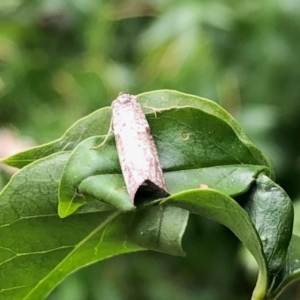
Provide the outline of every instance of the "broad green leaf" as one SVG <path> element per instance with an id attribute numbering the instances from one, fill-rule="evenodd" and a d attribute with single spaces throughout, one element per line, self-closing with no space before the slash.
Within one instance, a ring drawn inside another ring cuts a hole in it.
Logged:
<path id="1" fill-rule="evenodd" d="M 249 150 L 261 165 L 266 165 L 270 167 L 272 172 L 272 164 L 268 158 L 264 156 L 258 148 L 250 141 L 245 132 L 235 119 L 225 110 L 216 103 L 210 100 L 193 95 L 179 92 L 171 90 L 158 90 L 140 94 L 138 97 L 141 103 L 146 106 L 152 107 L 163 108 L 167 108 L 171 106 L 191 106 L 199 109 L 220 119 L 221 119 L 229 125 L 236 134 L 241 142 L 248 147 Z"/>
<path id="2" fill-rule="evenodd" d="M 103 146 L 96 150 L 90 150 L 92 146 L 98 145 L 103 141 L 104 137 L 93 137 L 85 140 L 77 146 L 70 156 L 65 166 L 59 187 L 59 204 L 58 213 L 60 217 L 65 217 L 76 211 L 79 207 L 88 202 L 97 198 L 114 204 L 119 210 L 126 211 L 134 208 L 124 187 L 124 182 L 121 177 L 121 182 L 112 181 L 111 174 L 120 173 L 120 169 L 114 140 L 111 136 Z M 84 180 L 90 181 L 91 176 L 97 175 L 102 173 L 104 177 L 100 178 L 93 187 L 96 193 L 90 191 L 90 185 L 86 188 L 84 184 L 80 185 Z M 108 182 L 105 178 L 109 177 Z M 114 202 L 115 197 L 118 201 Z"/>
<path id="3" fill-rule="evenodd" d="M 273 286 L 266 298 L 266 300 L 273 300 L 278 298 L 278 297 L 283 291 L 288 286 L 295 281 L 300 279 L 300 237 L 296 235 L 293 235 L 289 246 L 287 255 L 285 263 L 279 274 L 276 276 L 274 285 Z"/>
<path id="4" fill-rule="evenodd" d="M 193 107 L 181 107 L 169 110 L 162 111 L 158 118 L 153 114 L 148 117 L 148 119 L 162 163 L 163 168 L 170 170 L 179 170 L 183 164 L 187 168 L 204 167 L 233 164 L 254 164 L 267 165 L 263 162 L 257 159 L 245 144 L 239 138 L 236 133 L 224 120 Z M 197 163 L 194 162 L 193 158 L 197 158 Z"/>
<path id="5" fill-rule="evenodd" d="M 272 289 L 273 281 L 276 280 L 277 275 L 282 268 L 286 258 L 288 248 L 292 234 L 294 212 L 292 203 L 285 191 L 265 175 L 262 175 L 257 178 L 256 183 L 247 194 L 241 197 L 244 201 L 243 206 L 248 213 L 261 239 L 263 245 L 263 249 L 268 265 L 269 281 L 269 288 Z"/>
<path id="6" fill-rule="evenodd" d="M 119 254 L 148 249 L 159 251 L 175 255 L 183 255 L 181 241 L 188 219 L 188 211 L 179 208 L 156 206 L 124 214 L 114 209 L 110 205 L 96 201 L 90 203 L 68 218 L 63 220 L 57 216 L 57 195 L 58 185 L 63 168 L 69 156 L 68 152 L 61 152 L 40 160 L 25 167 L 14 176 L 0 195 L 0 207 L 1 211 L 0 220 L 0 299 L 8 300 L 13 299 L 43 299 L 50 290 L 69 273 L 90 263 Z"/>
<path id="7" fill-rule="evenodd" d="M 223 109 L 214 102 L 198 97 L 177 92 L 176 91 L 162 90 L 142 94 L 138 96 L 141 104 L 159 108 L 168 108 L 176 106 L 190 106 L 196 108 L 202 112 L 202 116 L 199 115 L 198 119 L 194 119 L 193 115 L 188 113 L 184 114 L 186 118 L 191 118 L 190 128 L 186 127 L 182 128 L 178 135 L 173 137 L 175 142 L 184 139 L 189 130 L 193 130 L 193 127 L 199 123 L 203 126 L 203 132 L 197 138 L 209 140 L 215 136 L 219 140 L 219 144 L 225 146 L 224 150 L 234 151 L 235 156 L 240 150 L 240 146 L 246 149 L 251 162 L 243 162 L 246 163 L 254 163 L 271 167 L 267 158 L 252 144 L 236 121 Z M 89 137 L 104 134 L 108 132 L 111 117 L 110 108 L 103 108 L 78 121 L 67 131 L 63 137 L 55 141 L 14 155 L 3 160 L 6 163 L 16 167 L 22 167 L 38 159 L 49 155 L 56 152 L 74 149 L 80 142 Z M 155 136 L 159 127 L 155 129 L 154 126 L 163 126 L 163 133 L 170 134 L 168 126 L 175 125 L 178 130 L 181 124 L 175 119 L 170 119 L 167 124 L 162 117 L 163 113 L 158 113 L 157 119 L 154 116 L 152 111 L 148 116 L 148 120 L 152 131 Z M 239 142 L 239 147 L 235 150 L 230 143 L 230 139 L 233 135 Z M 169 146 L 173 153 L 176 152 L 177 143 L 174 147 Z M 216 120 L 217 124 L 212 127 L 211 120 Z M 228 140 L 226 136 L 221 136 L 221 132 L 224 134 L 230 133 Z M 175 117 L 177 110 L 172 110 Z M 195 150 L 193 146 L 188 152 Z M 205 151 L 210 152 L 210 147 Z M 168 147 L 165 143 L 164 147 Z"/>
<path id="8" fill-rule="evenodd" d="M 91 136 L 105 134 L 108 132 L 110 123 L 111 115 L 111 110 L 109 107 L 105 107 L 98 110 L 83 118 L 79 120 L 70 127 L 61 138 L 51 142 L 35 147 L 29 149 L 18 153 L 9 157 L 5 158 L 1 160 L 2 162 L 15 167 L 21 168 L 29 164 L 38 159 L 48 156 L 57 152 L 64 151 L 72 150 L 76 145 L 85 139 Z"/>
<path id="9" fill-rule="evenodd" d="M 49 202 L 48 195 L 53 198 L 51 207 L 54 220 L 60 224 L 55 210 L 59 178 L 50 173 L 51 168 L 42 164 L 64 155 L 63 161 L 58 163 L 58 171 L 61 176 L 59 191 L 60 198 L 59 215 L 63 217 L 74 214 L 61 222 L 86 217 L 92 221 L 91 215 L 99 215 L 97 226 L 85 236 L 84 241 L 76 240 L 75 246 L 64 245 L 57 247 L 66 251 L 55 265 L 48 275 L 38 280 L 43 287 L 43 281 L 52 286 L 71 271 L 93 261 L 121 253 L 146 249 L 152 249 L 174 254 L 181 254 L 180 240 L 186 224 L 187 211 L 175 210 L 169 204 L 181 207 L 213 219 L 229 227 L 247 247 L 257 260 L 260 269 L 259 278 L 252 299 L 262 299 L 269 287 L 269 275 L 263 247 L 256 230 L 247 212 L 229 196 L 239 195 L 248 190 L 256 177 L 262 172 L 271 176 L 273 171 L 269 162 L 248 139 L 240 127 L 231 116 L 216 104 L 208 100 L 172 91 L 157 91 L 140 95 L 140 102 L 145 105 L 162 109 L 155 114 L 151 111 L 147 117 L 158 151 L 169 191 L 173 195 L 167 199 L 168 206 L 140 207 L 136 209 L 129 201 L 120 170 L 113 135 L 108 139 L 107 143 L 97 150 L 90 150 L 92 146 L 100 144 L 104 137 L 99 135 L 107 133 L 110 121 L 110 108 L 101 109 L 75 123 L 61 139 L 48 144 L 33 148 L 5 159 L 2 161 L 15 166 L 22 167 L 32 162 L 37 161 L 26 167 L 10 182 L 9 187 L 16 186 L 15 178 L 27 177 L 28 171 L 35 170 L 35 176 L 31 175 L 40 186 L 32 188 L 28 182 L 22 183 L 20 198 L 29 193 L 32 199 L 23 202 L 34 204 L 39 200 Z M 114 240 L 113 252 L 99 250 L 93 243 L 103 241 L 106 248 L 106 239 L 108 233 L 108 242 Z M 38 194 L 50 184 L 53 191 L 45 191 L 45 199 Z M 48 219 L 48 214 L 39 215 L 39 210 L 34 220 Z M 39 287 L 30 288 L 30 295 L 38 296 L 35 291 L 40 291 Z M 131 238 L 133 230 L 131 226 L 142 229 Z M 154 232 L 144 235 L 144 231 L 150 228 L 158 228 Z M 47 156 L 67 149 L 69 153 L 61 153 L 48 157 Z M 41 177 L 43 173 L 50 174 L 45 182 Z M 96 256 L 91 254 L 91 243 L 93 249 L 97 248 Z M 13 221 L 4 226 L 9 227 L 19 222 Z M 164 224 L 164 219 L 168 225 L 160 228 L 158 223 Z M 37 229 L 45 228 L 40 224 L 34 224 Z M 158 231 L 164 241 L 157 240 Z M 155 226 L 151 225 L 152 216 L 156 221 Z M 129 246 L 123 249 L 124 239 Z M 71 262 L 80 262 L 76 265 L 69 264 L 69 257 Z M 79 223 L 75 223 L 71 227 L 77 228 Z M 48 252 L 56 253 L 56 247 Z M 52 168 L 57 162 L 51 161 Z M 141 225 L 137 220 L 142 217 Z M 2 249 L 11 249 L 4 245 Z M 87 259 L 82 253 L 88 253 Z M 178 199 L 181 205 L 175 204 Z M 120 211 L 128 211 L 125 215 Z M 51 258 L 46 260 L 51 264 Z M 3 291 L 10 291 L 4 287 Z"/>
<path id="10" fill-rule="evenodd" d="M 217 166 L 255 164 L 259 163 L 249 150 L 238 138 L 233 130 L 223 120 L 192 107 L 181 107 L 162 111 L 158 119 L 153 115 L 148 118 L 157 147 L 162 167 L 165 172 L 182 171 L 173 176 L 178 181 L 172 185 L 179 187 L 181 192 L 192 182 L 198 181 L 194 188 L 202 184 L 212 184 L 221 190 L 227 189 L 238 190 L 230 195 L 238 194 L 248 189 L 255 174 L 264 170 L 269 173 L 268 168 L 261 166 L 247 167 L 253 171 L 244 182 L 238 180 L 241 187 L 237 188 L 235 180 L 238 176 L 234 176 L 234 166 L 229 170 L 225 168 L 223 172 L 233 172 L 224 179 L 221 167 L 209 176 L 209 170 L 204 174 L 213 181 L 197 176 L 193 176 L 196 172 L 205 168 Z M 73 151 L 64 170 L 59 189 L 59 215 L 65 218 L 90 199 L 95 198 L 109 202 L 121 210 L 126 211 L 134 208 L 128 197 L 122 177 L 116 175 L 121 173 L 113 136 L 101 147 L 96 150 L 91 150 L 90 148 L 101 143 L 104 137 L 92 137 L 80 143 Z M 103 175 L 96 178 L 92 176 Z M 173 187 L 169 186 L 171 192 Z M 183 176 L 187 177 L 182 180 Z"/>
<path id="11" fill-rule="evenodd" d="M 165 172 L 164 175 L 168 191 L 172 194 L 195 188 L 202 188 L 206 186 L 231 196 L 238 195 L 246 191 L 257 175 L 264 170 L 264 167 L 252 165 L 228 165 L 230 166 L 215 167 L 177 171 L 173 171 Z M 82 193 L 77 199 L 77 203 L 78 207 L 88 202 L 89 196 L 104 201 L 113 205 L 120 210 L 125 211 L 135 209 L 128 196 L 123 178 L 121 174 L 104 174 L 102 175 L 92 175 L 83 180 L 78 186 L 78 190 Z M 63 213 L 67 211 L 63 209 L 64 206 L 76 210 L 77 206 L 71 203 L 67 197 L 64 204 L 63 200 L 58 207 L 62 209 L 62 217 L 66 216 Z M 73 192 L 77 186 L 74 185 Z"/>
<path id="12" fill-rule="evenodd" d="M 198 214 L 216 221 L 226 226 L 235 234 L 254 257 L 258 264 L 260 272 L 256 287 L 252 299 L 262 299 L 268 287 L 268 275 L 266 262 L 261 241 L 248 213 L 234 200 L 230 197 L 215 190 L 209 189 L 194 189 L 172 195 L 161 202 L 163 204 L 181 207 L 193 213 Z"/>
<path id="13" fill-rule="evenodd" d="M 297 210 L 299 207 L 299 202 L 296 202 L 294 207 L 295 209 L 295 216 L 294 227 L 293 229 L 294 233 L 292 236 L 288 249 L 285 261 L 283 266 L 276 276 L 274 277 L 274 281 L 265 298 L 267 300 L 273 300 L 277 299 L 286 288 L 294 282 L 300 279 L 300 238 L 298 235 L 299 228 L 295 228 L 298 223 L 299 225 L 299 220 Z"/>
<path id="14" fill-rule="evenodd" d="M 270 171 L 263 166 L 255 165 L 244 165 L 229 165 L 185 170 L 171 171 L 164 173 L 168 189 L 172 195 L 185 190 L 197 188 L 201 188 L 202 185 L 205 185 L 212 189 L 217 190 L 229 196 L 235 196 L 246 192 L 259 173 L 264 172 Z"/>

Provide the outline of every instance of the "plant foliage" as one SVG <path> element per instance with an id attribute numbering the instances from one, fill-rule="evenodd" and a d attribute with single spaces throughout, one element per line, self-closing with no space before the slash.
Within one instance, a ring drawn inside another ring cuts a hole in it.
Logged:
<path id="1" fill-rule="evenodd" d="M 163 90 L 145 93 L 138 96 L 142 105 L 158 108 L 159 112 L 155 115 L 149 108 L 145 111 L 157 148 L 170 196 L 166 198 L 139 202 L 134 205 L 129 200 L 121 173 L 113 136 L 98 150 L 89 149 L 100 143 L 108 132 L 111 114 L 110 108 L 103 108 L 79 120 L 59 139 L 47 144 L 33 148 L 4 159 L 4 163 L 21 168 L 12 178 L 0 195 L 1 215 L 0 219 L 1 251 L 0 278 L 0 299 L 41 299 L 70 272 L 99 260 L 120 254 L 148 249 L 175 255 L 183 255 L 181 240 L 186 228 L 189 213 L 202 215 L 226 226 L 233 232 L 256 259 L 259 269 L 259 274 L 252 300 L 275 299 L 289 283 L 299 278 L 300 238 L 292 235 L 293 223 L 293 207 L 287 193 L 274 182 L 274 171 L 268 159 L 251 143 L 238 123 L 224 110 L 212 101 L 170 90 Z"/>

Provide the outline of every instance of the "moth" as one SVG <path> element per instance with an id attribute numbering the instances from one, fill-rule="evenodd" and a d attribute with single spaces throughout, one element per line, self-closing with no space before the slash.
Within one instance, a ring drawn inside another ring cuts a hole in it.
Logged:
<path id="1" fill-rule="evenodd" d="M 120 93 L 116 99 L 112 103 L 112 116 L 110 129 L 114 134 L 117 151 L 122 173 L 130 199 L 134 203 L 135 198 L 144 197 L 154 199 L 165 197 L 169 195 L 166 186 L 155 143 L 151 134 L 150 127 L 144 114 L 141 106 L 136 97 L 127 93 Z M 101 145 L 94 147 L 95 149 Z"/>

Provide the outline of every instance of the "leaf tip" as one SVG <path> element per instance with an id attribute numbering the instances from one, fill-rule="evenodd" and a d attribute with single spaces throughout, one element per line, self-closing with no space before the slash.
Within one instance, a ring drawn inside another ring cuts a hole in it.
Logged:
<path id="1" fill-rule="evenodd" d="M 77 203 L 75 206 L 74 202 L 71 206 L 69 203 L 65 203 L 60 201 L 58 207 L 58 216 L 61 218 L 65 218 L 74 213 L 79 207 L 83 205 L 83 203 Z"/>

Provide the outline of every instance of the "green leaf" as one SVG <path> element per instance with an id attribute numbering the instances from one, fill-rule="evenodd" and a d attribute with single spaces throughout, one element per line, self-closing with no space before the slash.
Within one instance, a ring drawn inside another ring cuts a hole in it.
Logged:
<path id="1" fill-rule="evenodd" d="M 65 166 L 59 186 L 59 202 L 58 213 L 60 217 L 65 217 L 71 214 L 84 204 L 95 199 L 103 200 L 116 206 L 119 210 L 126 211 L 131 210 L 135 208 L 130 200 L 127 192 L 124 188 L 124 183 L 123 178 L 112 178 L 112 174 L 121 174 L 115 143 L 113 137 L 109 138 L 103 146 L 96 150 L 90 150 L 91 147 L 101 143 L 105 137 L 93 137 L 85 140 L 78 145 L 71 154 Z M 91 181 L 95 175 L 103 175 L 95 180 Z M 117 201 L 113 200 L 117 197 Z"/>
<path id="2" fill-rule="evenodd" d="M 161 112 L 158 118 L 153 114 L 147 117 L 153 134 L 162 163 L 163 168 L 168 169 L 180 169 L 183 164 L 189 168 L 215 166 L 233 164 L 258 164 L 268 166 L 265 162 L 257 159 L 250 150 L 247 144 L 244 144 L 236 133 L 224 120 L 214 116 L 194 107 L 181 107 Z M 194 162 L 193 158 L 197 158 L 197 163 Z"/>
<path id="3" fill-rule="evenodd" d="M 140 95 L 140 102 L 151 107 L 166 108 L 155 114 L 151 111 L 147 117 L 158 151 L 168 189 L 172 195 L 165 202 L 168 206 L 138 206 L 137 210 L 129 201 L 121 173 L 113 136 L 97 151 L 90 148 L 101 143 L 108 129 L 110 121 L 110 109 L 101 109 L 74 124 L 61 139 L 42 146 L 33 148 L 5 159 L 6 163 L 20 167 L 30 164 L 15 176 L 8 186 L 18 192 L 18 199 L 25 199 L 22 203 L 28 203 L 30 214 L 38 224 L 34 224 L 36 231 L 51 232 L 51 228 L 63 228 L 62 224 L 69 225 L 68 231 L 74 232 L 70 237 L 74 243 L 64 244 L 68 239 L 63 236 L 64 230 L 58 234 L 59 244 L 53 248 L 38 250 L 39 255 L 52 255 L 45 265 L 39 265 L 47 270 L 37 280 L 37 287 L 32 282 L 26 292 L 38 297 L 39 286 L 46 282 L 47 288 L 42 287 L 43 293 L 67 274 L 75 269 L 99 259 L 121 253 L 146 249 L 151 249 L 173 254 L 182 254 L 180 241 L 185 228 L 188 214 L 183 208 L 213 219 L 225 225 L 235 233 L 255 257 L 260 269 L 259 277 L 253 299 L 262 299 L 269 287 L 269 275 L 267 267 L 275 266 L 266 261 L 263 249 L 267 244 L 262 243 L 248 213 L 229 196 L 236 196 L 248 191 L 255 179 L 262 172 L 271 176 L 273 171 L 268 159 L 250 142 L 241 128 L 231 116 L 216 104 L 208 100 L 172 91 L 157 91 Z M 21 210 L 16 218 L 4 224 L 3 228 L 18 225 L 19 220 L 26 222 L 28 216 Z M 10 201 L 14 201 L 15 195 L 10 194 L 6 201 L 6 211 L 20 209 L 21 200 L 15 205 L 11 205 Z M 94 215 L 98 223 L 92 228 L 84 230 L 84 238 L 77 231 L 81 232 L 81 222 L 93 222 Z M 68 218 L 60 221 L 56 214 L 58 179 L 60 193 L 59 214 L 63 217 L 73 214 Z M 42 206 L 51 204 L 51 212 L 40 213 L 37 203 Z M 274 262 L 278 263 L 283 256 L 283 252 L 277 251 Z M 16 290 L 15 286 L 21 286 L 18 281 L 12 289 L 4 287 L 1 291 L 8 292 Z M 50 221 L 54 220 L 54 225 L 46 226 L 45 218 Z M 9 252 L 10 246 L 4 245 L 2 249 Z M 26 252 L 22 250 L 16 257 L 22 257 Z M 35 241 L 44 240 L 38 233 Z M 7 194 L 5 189 L 0 196 L 0 200 Z M 14 261 L 16 250 L 8 261 Z M 63 252 L 59 258 L 54 254 Z M 63 150 L 70 150 L 66 153 L 59 153 Z M 35 232 L 30 226 L 28 232 Z M 101 248 L 96 246 L 100 242 Z"/>
<path id="4" fill-rule="evenodd" d="M 189 189 L 196 188 L 201 188 L 202 185 L 206 185 L 212 188 L 220 191 L 228 195 L 236 195 L 240 194 L 248 189 L 251 183 L 257 175 L 265 169 L 263 166 L 247 165 L 230 165 L 232 166 L 213 167 L 207 168 L 165 172 L 164 175 L 168 191 L 173 194 Z M 67 194 L 63 194 L 66 190 L 65 182 L 60 185 L 62 193 L 59 206 L 59 216 L 65 217 L 74 212 L 77 208 L 86 203 L 91 199 L 96 199 L 104 201 L 111 204 L 121 211 L 129 211 L 135 208 L 131 202 L 128 195 L 123 178 L 122 174 L 105 174 L 101 175 L 93 175 L 89 176 L 78 185 L 78 189 L 82 195 L 76 195 L 78 199 L 74 198 L 72 203 Z M 74 185 L 73 192 L 76 191 L 76 185 Z"/>
<path id="5" fill-rule="evenodd" d="M 199 214 L 212 219 L 226 226 L 233 231 L 236 235 L 254 256 L 259 266 L 260 271 L 256 287 L 253 293 L 252 300 L 267 299 L 276 299 L 272 296 L 278 295 L 287 284 L 299 276 L 299 264 L 300 258 L 296 251 L 300 249 L 300 241 L 294 237 L 288 252 L 288 247 L 291 239 L 293 224 L 293 208 L 292 203 L 286 193 L 275 183 L 265 175 L 260 175 L 253 186 L 246 195 L 237 198 L 244 205 L 245 210 L 232 199 L 226 195 L 211 189 L 191 190 L 176 194 L 169 197 L 162 202 L 171 205 L 175 205 L 188 210 L 193 213 Z"/>
<path id="6" fill-rule="evenodd" d="M 62 137 L 54 141 L 35 147 L 29 149 L 18 153 L 9 157 L 5 158 L 1 160 L 2 162 L 15 167 L 21 168 L 39 159 L 61 151 L 65 151 L 72 150 L 79 143 L 85 139 L 91 136 L 96 135 L 106 134 L 109 128 L 111 116 L 111 110 L 109 107 L 105 107 L 98 110 L 83 118 L 79 120 L 70 127 L 65 133 Z"/>
<path id="7" fill-rule="evenodd" d="M 96 201 L 90 203 L 68 218 L 63 220 L 57 216 L 57 195 L 58 185 L 63 168 L 69 156 L 68 152 L 61 152 L 31 164 L 20 171 L 14 176 L 0 195 L 0 233 L 1 237 L 0 246 L 0 299 L 43 299 L 50 290 L 69 273 L 90 263 L 119 254 L 147 249 L 159 251 L 175 255 L 183 255 L 181 241 L 188 219 L 188 211 L 179 208 L 157 206 L 124 214 L 114 209 L 110 205 Z"/>
<path id="8" fill-rule="evenodd" d="M 269 291 L 269 295 L 266 298 L 266 300 L 277 299 L 284 289 L 288 286 L 295 281 L 300 279 L 300 237 L 296 235 L 293 235 L 289 246 L 287 255 L 285 263 L 279 274 L 275 277 L 276 282 L 274 284 L 273 288 Z"/>
<path id="9" fill-rule="evenodd" d="M 265 165 L 271 168 L 273 177 L 272 164 L 269 159 L 270 158 L 265 157 L 257 147 L 250 141 L 242 127 L 238 123 L 230 114 L 216 103 L 210 100 L 193 95 L 179 92 L 171 90 L 159 90 L 157 91 L 153 91 L 140 94 L 138 97 L 141 103 L 146 106 L 151 107 L 163 108 L 167 108 L 171 106 L 191 106 L 199 109 L 206 113 L 214 116 L 221 120 L 234 131 L 238 138 L 249 150 L 259 163 L 257 164 Z"/>
<path id="10" fill-rule="evenodd" d="M 257 178 L 256 183 L 249 192 L 248 194 L 242 196 L 242 199 L 246 202 L 242 205 L 248 213 L 261 239 L 263 246 L 263 250 L 268 264 L 269 284 L 269 288 L 272 289 L 273 283 L 282 267 L 285 261 L 289 244 L 291 239 L 293 226 L 293 218 L 294 214 L 292 202 L 284 190 L 265 175 L 262 175 Z"/>
<path id="11" fill-rule="evenodd" d="M 244 208 L 248 213 L 260 237 L 263 247 L 263 251 L 267 264 L 267 271 L 266 278 L 259 276 L 257 286 L 254 292 L 253 300 L 270 299 L 276 299 L 272 296 L 283 279 L 282 271 L 284 273 L 286 262 L 289 258 L 288 249 L 291 240 L 293 225 L 294 212 L 292 203 L 285 191 L 265 175 L 261 174 L 257 179 L 255 183 L 247 193 L 236 198 L 236 199 Z M 267 281 L 267 286 L 263 288 L 265 281 Z"/>
<path id="12" fill-rule="evenodd" d="M 222 120 L 193 107 L 183 107 L 162 111 L 157 118 L 153 115 L 147 116 L 156 143 L 162 167 L 165 173 L 177 171 L 182 171 L 171 177 L 178 181 L 167 185 L 171 193 L 177 186 L 182 191 L 192 184 L 194 189 L 201 184 L 213 185 L 217 189 L 231 191 L 229 195 L 236 195 L 248 189 L 255 175 L 263 171 L 269 174 L 269 169 L 263 166 L 253 166 L 259 163 L 247 147 L 241 142 L 232 128 Z M 121 174 L 117 153 L 113 137 L 107 140 L 106 144 L 96 150 L 91 150 L 90 148 L 101 143 L 104 137 L 92 137 L 83 141 L 73 150 L 64 170 L 59 189 L 59 216 L 65 217 L 71 214 L 82 205 L 95 198 L 112 204 L 122 211 L 131 210 L 135 208 L 128 197 Z M 237 178 L 242 175 L 234 172 L 239 166 L 220 168 L 215 170 L 211 169 L 204 172 L 207 178 L 199 176 L 205 168 L 217 166 L 230 166 L 240 164 L 244 170 L 252 171 L 248 174 L 244 173 L 243 181 Z M 248 167 L 248 163 L 253 165 Z"/>
<path id="13" fill-rule="evenodd" d="M 201 188 L 201 185 L 207 185 L 209 188 L 217 190 L 228 196 L 235 196 L 243 193 L 247 191 L 252 183 L 261 172 L 266 172 L 270 171 L 263 166 L 255 165 L 227 165 L 221 166 L 203 168 L 174 171 L 165 172 L 164 174 L 168 189 L 172 195 L 173 194 L 190 189 Z"/>
<path id="14" fill-rule="evenodd" d="M 249 141 L 244 132 L 235 120 L 223 109 L 215 103 L 209 100 L 198 97 L 177 92 L 176 91 L 162 90 L 142 94 L 138 96 L 141 104 L 159 108 L 169 108 L 175 106 L 192 106 L 202 112 L 203 120 L 200 114 L 198 119 L 193 119 L 192 114 L 186 113 L 186 117 L 191 118 L 190 128 L 188 127 L 180 126 L 179 122 L 172 118 L 167 124 L 160 122 L 162 113 L 156 119 L 152 113 L 147 117 L 154 136 L 159 128 L 155 129 L 154 126 L 163 126 L 163 133 L 170 134 L 168 126 L 174 125 L 179 129 L 183 127 L 174 137 L 174 141 L 182 141 L 187 133 L 186 130 L 193 130 L 193 127 L 199 123 L 203 126 L 203 132 L 197 137 L 201 139 L 205 138 L 207 142 L 216 135 L 219 144 L 225 146 L 224 151 L 227 147 L 236 154 L 240 151 L 240 146 L 235 150 L 230 143 L 230 137 L 234 136 L 245 149 L 250 160 L 242 163 L 253 163 L 266 166 L 271 167 L 269 160 Z M 56 152 L 74 149 L 80 142 L 89 137 L 108 133 L 111 115 L 111 108 L 103 108 L 78 121 L 65 133 L 63 137 L 53 142 L 33 148 L 4 159 L 2 161 L 13 166 L 20 168 L 38 159 L 49 155 Z M 211 121 L 216 119 L 217 125 L 211 128 Z M 178 144 L 173 147 L 169 144 L 169 147 L 174 153 Z M 228 138 L 220 134 L 230 133 Z M 197 148 L 192 147 L 186 155 Z M 175 117 L 177 110 L 172 110 Z M 205 151 L 210 152 L 210 147 Z M 163 147 L 168 147 L 165 143 Z M 209 124 L 205 122 L 209 120 Z"/>
<path id="15" fill-rule="evenodd" d="M 261 241 L 249 215 L 237 202 L 230 197 L 212 189 L 194 189 L 175 194 L 162 201 L 162 204 L 181 207 L 188 210 L 193 213 L 209 218 L 222 224 L 229 228 L 240 240 L 255 258 L 258 264 L 260 272 L 259 279 L 256 286 L 254 299 L 262 299 L 268 287 L 268 275 L 266 262 Z"/>

